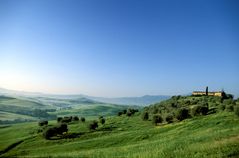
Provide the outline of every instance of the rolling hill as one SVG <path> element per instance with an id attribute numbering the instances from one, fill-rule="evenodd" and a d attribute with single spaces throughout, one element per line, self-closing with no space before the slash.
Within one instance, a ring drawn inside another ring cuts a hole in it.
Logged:
<path id="1" fill-rule="evenodd" d="M 45 139 L 43 133 L 48 129 L 55 126 L 58 122 L 55 120 L 49 121 L 48 127 L 39 127 L 36 122 L 24 123 L 0 126 L 0 156 L 3 157 L 93 157 L 99 158 L 104 157 L 135 157 L 145 158 L 150 157 L 154 158 L 163 157 L 193 158 L 210 157 L 216 158 L 227 157 L 231 157 L 235 158 L 239 156 L 239 111 L 235 112 L 239 105 L 239 100 L 234 100 L 230 98 L 224 99 L 218 97 L 196 96 L 175 96 L 163 102 L 154 104 L 144 108 L 145 109 L 132 115 L 123 114 L 120 116 L 111 116 L 105 117 L 105 124 L 99 124 L 98 128 L 94 130 L 88 128 L 91 122 L 90 117 L 86 117 L 86 122 L 76 121 L 67 124 L 68 131 L 62 135 L 58 135 L 49 139 Z M 178 111 L 186 108 L 191 109 L 190 116 L 181 120 L 176 117 Z M 208 113 L 200 113 L 199 110 L 196 116 L 192 113 L 195 106 L 209 106 Z M 175 120 L 169 123 L 165 118 L 168 112 L 175 114 Z M 159 115 L 163 116 L 163 120 L 158 124 L 154 124 L 154 116 Z M 149 113 L 149 119 L 141 119 L 145 112 Z"/>

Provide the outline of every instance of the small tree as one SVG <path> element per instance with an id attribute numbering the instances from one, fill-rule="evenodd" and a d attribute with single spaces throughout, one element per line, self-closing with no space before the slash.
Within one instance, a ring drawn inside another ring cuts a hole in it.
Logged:
<path id="1" fill-rule="evenodd" d="M 98 126 L 98 122 L 95 120 L 93 121 L 89 124 L 89 129 L 91 130 L 95 130 Z"/>
<path id="2" fill-rule="evenodd" d="M 103 118 L 102 119 L 101 117 L 100 122 L 102 125 L 105 123 L 105 119 Z"/>
<path id="3" fill-rule="evenodd" d="M 38 124 L 39 126 L 43 126 L 48 125 L 48 121 L 44 120 L 45 121 L 39 121 Z"/>
<path id="4" fill-rule="evenodd" d="M 166 117 L 166 121 L 169 123 L 172 123 L 173 121 L 173 115 L 172 114 L 168 114 Z"/>
<path id="5" fill-rule="evenodd" d="M 118 116 L 120 116 L 124 113 L 120 111 L 119 113 L 118 111 Z"/>
<path id="6" fill-rule="evenodd" d="M 79 117 L 78 116 L 74 116 L 73 119 L 73 121 L 79 121 Z"/>
<path id="7" fill-rule="evenodd" d="M 58 117 L 57 120 L 57 122 L 61 122 L 61 121 L 63 118 L 62 117 Z"/>
<path id="8" fill-rule="evenodd" d="M 129 110 L 126 114 L 129 118 L 132 114 Z"/>
<path id="9" fill-rule="evenodd" d="M 179 109 L 177 113 L 176 118 L 181 121 L 190 117 L 189 112 L 190 111 L 186 108 L 182 108 L 180 109 Z"/>
<path id="10" fill-rule="evenodd" d="M 81 122 L 85 122 L 85 118 L 83 117 L 81 117 Z"/>
<path id="11" fill-rule="evenodd" d="M 144 112 L 142 116 L 142 118 L 145 122 L 146 121 L 149 119 L 149 113 L 148 112 Z"/>
<path id="12" fill-rule="evenodd" d="M 161 115 L 154 115 L 153 118 L 153 124 L 157 125 L 158 123 L 162 123 L 163 121 L 163 119 Z"/>
<path id="13" fill-rule="evenodd" d="M 124 114 L 126 114 L 127 110 L 125 109 L 121 112 Z"/>
<path id="14" fill-rule="evenodd" d="M 229 112 L 233 112 L 234 109 L 232 104 L 228 104 L 230 105 L 226 105 L 226 110 Z"/>

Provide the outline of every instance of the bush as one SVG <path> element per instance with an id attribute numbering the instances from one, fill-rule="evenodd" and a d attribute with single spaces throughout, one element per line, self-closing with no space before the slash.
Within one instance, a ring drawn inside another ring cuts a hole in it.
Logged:
<path id="1" fill-rule="evenodd" d="M 234 109 L 232 104 L 228 104 L 230 105 L 226 105 L 226 110 L 229 112 L 233 112 Z"/>
<path id="2" fill-rule="evenodd" d="M 129 118 L 132 114 L 129 110 L 126 114 Z"/>
<path id="3" fill-rule="evenodd" d="M 68 123 L 72 121 L 72 116 L 68 117 L 67 116 L 65 117 L 59 122 L 64 123 Z"/>
<path id="4" fill-rule="evenodd" d="M 62 117 L 58 117 L 57 120 L 57 122 L 61 122 L 61 121 L 63 118 Z"/>
<path id="5" fill-rule="evenodd" d="M 43 133 L 43 136 L 45 139 L 49 139 L 54 136 L 61 135 L 65 132 L 66 132 L 68 131 L 67 124 L 59 124 L 59 125 L 51 127 L 45 129 Z"/>
<path id="6" fill-rule="evenodd" d="M 39 126 L 43 126 L 48 125 L 48 121 L 44 120 L 45 121 L 39 121 L 38 124 Z"/>
<path id="7" fill-rule="evenodd" d="M 182 108 L 180 109 L 179 109 L 176 115 L 176 118 L 181 121 L 190 117 L 189 112 L 190 111 L 186 108 Z"/>
<path id="8" fill-rule="evenodd" d="M 172 114 L 168 114 L 166 117 L 166 121 L 169 123 L 172 123 L 173 121 L 173 115 Z"/>
<path id="9" fill-rule="evenodd" d="M 100 122 L 102 125 L 105 123 L 105 119 L 103 118 L 102 119 L 101 117 Z"/>
<path id="10" fill-rule="evenodd" d="M 98 126 L 98 122 L 95 120 L 93 121 L 89 124 L 89 129 L 91 130 L 95 130 Z"/>
<path id="11" fill-rule="evenodd" d="M 154 115 L 153 118 L 153 124 L 157 125 L 158 123 L 162 123 L 163 121 L 163 119 L 161 115 Z"/>
<path id="12" fill-rule="evenodd" d="M 235 114 L 239 117 L 239 105 L 235 106 L 234 105 L 234 110 Z"/>
<path id="13" fill-rule="evenodd" d="M 85 118 L 83 117 L 81 117 L 81 122 L 85 122 Z"/>
<path id="14" fill-rule="evenodd" d="M 77 116 L 75 116 L 71 119 L 74 121 L 79 121 L 79 117 Z"/>
<path id="15" fill-rule="evenodd" d="M 127 110 L 125 109 L 122 111 L 124 115 L 125 113 L 126 115 Z"/>
<path id="16" fill-rule="evenodd" d="M 118 112 L 118 116 L 121 116 L 123 113 L 124 112 Z"/>
<path id="17" fill-rule="evenodd" d="M 149 119 L 149 113 L 148 112 L 144 112 L 142 116 L 142 118 L 145 122 L 146 121 Z"/>
<path id="18" fill-rule="evenodd" d="M 208 107 L 207 106 L 197 105 L 193 107 L 191 111 L 191 112 L 193 116 L 202 115 L 206 115 L 208 112 Z"/>

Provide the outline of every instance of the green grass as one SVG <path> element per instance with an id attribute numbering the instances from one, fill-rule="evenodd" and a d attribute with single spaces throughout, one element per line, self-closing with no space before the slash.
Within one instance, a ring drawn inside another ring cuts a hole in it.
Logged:
<path id="1" fill-rule="evenodd" d="M 73 115 L 80 116 L 94 118 L 98 118 L 98 116 L 103 115 L 101 116 L 106 116 L 115 115 L 120 111 L 124 110 L 122 109 L 126 109 L 130 106 L 114 105 L 115 104 L 100 103 L 92 103 L 90 104 L 85 104 L 77 105 L 69 109 L 65 109 L 54 111 L 56 112 L 51 112 L 51 114 L 54 114 L 58 116 L 75 116 Z"/>
<path id="2" fill-rule="evenodd" d="M 32 120 L 36 120 L 36 118 L 30 116 L 18 114 L 6 112 L 0 111 L 0 120 L 5 121 L 6 120 L 10 120 L 11 121 L 17 119 L 23 119 Z"/>
<path id="3" fill-rule="evenodd" d="M 172 124 L 166 124 L 156 127 L 149 121 L 142 121 L 140 116 L 126 117 L 127 116 L 116 117 L 107 117 L 105 126 L 100 125 L 98 130 L 94 132 L 90 132 L 86 127 L 89 122 L 83 123 L 75 123 L 69 125 L 69 134 L 79 134 L 79 137 L 75 138 L 52 140 L 47 140 L 43 139 L 41 134 L 37 134 L 37 123 L 32 123 L 18 124 L 7 127 L 0 127 L 0 150 L 3 150 L 20 140 L 24 141 L 1 156 L 44 157 L 135 157 L 139 158 L 148 157 L 180 157 L 184 158 L 191 157 L 239 157 L 239 118 L 234 115 L 234 113 L 224 112 L 220 113 L 188 119 L 181 122 L 176 122 Z M 55 122 L 50 122 L 50 124 L 55 124 Z"/>

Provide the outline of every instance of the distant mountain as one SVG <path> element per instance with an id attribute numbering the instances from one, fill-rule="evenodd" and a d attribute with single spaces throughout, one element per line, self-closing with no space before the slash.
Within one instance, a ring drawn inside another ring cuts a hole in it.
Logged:
<path id="1" fill-rule="evenodd" d="M 44 102 L 45 99 L 48 98 L 48 100 L 52 100 L 56 99 L 58 103 L 59 101 L 59 99 L 64 99 L 79 100 L 83 101 L 84 99 L 90 102 L 94 101 L 99 102 L 124 105 L 129 105 L 144 106 L 159 102 L 167 99 L 171 97 L 172 96 L 160 95 L 147 95 L 139 97 L 119 97 L 114 98 L 98 97 L 84 95 L 78 94 L 80 95 L 61 95 L 47 94 L 35 92 L 28 92 L 11 90 L 0 88 L 0 96 L 1 94 L 5 94 L 16 97 L 22 96 L 25 97 L 33 97 L 35 100 L 37 96 L 38 98 L 38 99 Z"/>

